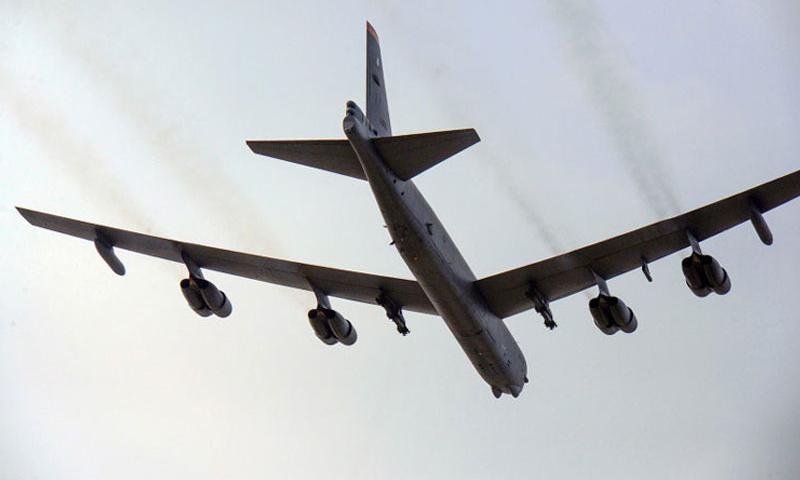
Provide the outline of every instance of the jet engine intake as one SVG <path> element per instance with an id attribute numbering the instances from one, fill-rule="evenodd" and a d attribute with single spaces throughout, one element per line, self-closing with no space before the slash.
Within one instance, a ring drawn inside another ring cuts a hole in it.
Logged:
<path id="1" fill-rule="evenodd" d="M 188 278 L 181 280 L 180 285 L 181 290 L 184 297 L 192 310 L 200 316 L 205 317 L 212 315 L 212 312 L 205 302 L 196 284 Z"/>
<path id="2" fill-rule="evenodd" d="M 318 309 L 311 309 L 308 313 L 308 320 L 318 339 L 327 345 L 334 345 L 338 341 L 331 330 L 323 313 Z"/>
<path id="3" fill-rule="evenodd" d="M 590 300 L 589 305 L 590 312 L 594 320 L 595 325 L 604 333 L 611 336 L 619 330 L 621 330 L 626 333 L 632 333 L 638 328 L 638 322 L 636 317 L 632 310 L 619 298 L 603 294 L 597 297 Z"/>
<path id="4" fill-rule="evenodd" d="M 200 278 L 193 280 L 208 308 L 216 315 L 223 318 L 229 316 L 232 311 L 232 305 L 224 293 L 217 289 L 215 285 L 207 280 Z"/>
<path id="5" fill-rule="evenodd" d="M 354 344 L 357 339 L 357 333 L 352 323 L 347 320 L 334 310 L 322 307 L 318 307 L 309 311 L 308 316 L 312 327 L 320 340 L 329 345 L 337 342 L 348 346 Z"/>
<path id="6" fill-rule="evenodd" d="M 729 276 L 724 268 L 712 256 L 695 253 L 689 256 L 683 259 L 681 264 L 687 285 L 694 294 L 699 297 L 705 297 L 712 291 L 720 295 L 725 295 L 731 290 L 731 282 Z"/>

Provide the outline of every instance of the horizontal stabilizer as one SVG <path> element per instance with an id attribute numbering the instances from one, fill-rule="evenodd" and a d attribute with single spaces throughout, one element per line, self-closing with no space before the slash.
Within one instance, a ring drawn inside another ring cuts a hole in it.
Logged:
<path id="1" fill-rule="evenodd" d="M 474 144 L 481 141 L 474 128 L 397 136 L 372 138 L 372 141 L 388 167 L 402 180 L 408 180 Z M 363 180 L 366 178 L 360 163 L 348 140 L 278 140 L 261 141 L 251 140 L 246 143 L 254 153 L 336 173 Z"/>
<path id="2" fill-rule="evenodd" d="M 264 141 L 246 141 L 247 145 L 254 153 L 340 174 L 360 179 L 366 180 L 363 170 L 348 140 L 286 140 Z"/>
<path id="3" fill-rule="evenodd" d="M 373 139 L 374 144 L 386 163 L 398 177 L 404 180 L 408 180 L 454 155 L 480 141 L 478 134 L 474 129 L 455 130 L 386 137 L 380 137 Z"/>

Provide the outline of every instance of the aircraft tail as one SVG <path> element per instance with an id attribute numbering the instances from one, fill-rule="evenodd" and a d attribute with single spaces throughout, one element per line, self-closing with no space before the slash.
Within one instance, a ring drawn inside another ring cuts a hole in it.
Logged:
<path id="1" fill-rule="evenodd" d="M 367 117 L 376 137 L 370 140 L 391 170 L 402 180 L 408 180 L 476 143 L 481 140 L 474 129 L 467 129 L 433 132 L 396 136 L 392 136 L 380 48 L 377 34 L 371 24 L 367 22 Z M 246 142 L 254 153 L 340 174 L 364 180 L 367 180 L 360 162 L 347 139 L 334 140 L 255 140 Z"/>
<path id="2" fill-rule="evenodd" d="M 371 24 L 366 22 L 367 34 L 366 82 L 367 86 L 366 95 L 367 102 L 366 107 L 366 116 L 378 135 L 383 137 L 391 136 L 391 128 L 381 54 L 378 36 Z"/>

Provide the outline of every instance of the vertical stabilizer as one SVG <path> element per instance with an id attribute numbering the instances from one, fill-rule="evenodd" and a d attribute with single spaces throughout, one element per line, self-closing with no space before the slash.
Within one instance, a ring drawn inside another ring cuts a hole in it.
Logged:
<path id="1" fill-rule="evenodd" d="M 366 70 L 367 96 L 367 102 L 366 115 L 372 126 L 377 132 L 378 136 L 391 136 L 391 128 L 381 54 L 378 36 L 371 24 L 367 21 L 367 66 Z"/>

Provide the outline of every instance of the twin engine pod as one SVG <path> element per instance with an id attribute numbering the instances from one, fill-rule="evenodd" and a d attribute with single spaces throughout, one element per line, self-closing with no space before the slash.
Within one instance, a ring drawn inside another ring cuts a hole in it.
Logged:
<path id="1" fill-rule="evenodd" d="M 603 294 L 590 300 L 589 304 L 589 308 L 595 324 L 601 331 L 607 335 L 612 335 L 621 330 L 626 333 L 631 333 L 635 331 L 638 325 L 637 318 L 631 309 L 619 298 Z"/>
<path id="2" fill-rule="evenodd" d="M 731 281 L 725 269 L 711 256 L 697 253 L 692 253 L 692 255 L 682 260 L 682 268 L 688 288 L 698 297 L 704 297 L 713 291 L 720 295 L 725 295 L 731 290 Z"/>
<path id="3" fill-rule="evenodd" d="M 207 317 L 213 314 L 223 318 L 229 316 L 232 311 L 232 305 L 224 293 L 217 289 L 215 285 L 205 279 L 199 278 L 187 278 L 180 281 L 180 287 L 184 297 L 192 310 L 202 317 Z"/>
<path id="4" fill-rule="evenodd" d="M 308 316 L 309 322 L 317 337 L 324 343 L 328 345 L 333 345 L 338 342 L 344 345 L 351 345 L 355 343 L 357 339 L 357 333 L 355 328 L 348 320 L 344 318 L 337 312 L 332 309 L 321 307 L 309 311 Z"/>

